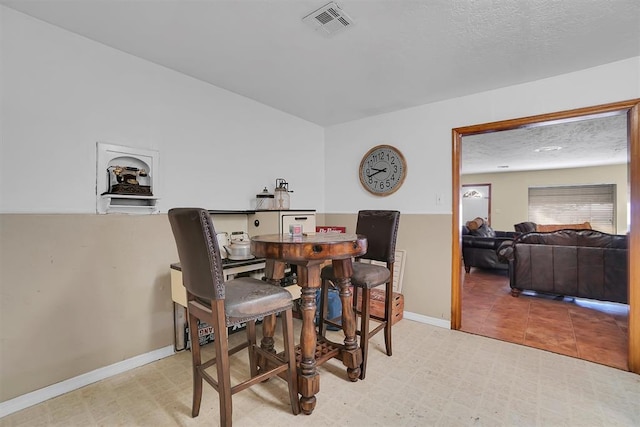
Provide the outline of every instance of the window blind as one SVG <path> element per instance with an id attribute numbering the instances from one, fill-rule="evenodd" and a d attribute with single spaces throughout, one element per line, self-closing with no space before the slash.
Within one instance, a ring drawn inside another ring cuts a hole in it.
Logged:
<path id="1" fill-rule="evenodd" d="M 616 184 L 601 184 L 599 185 L 563 186 L 545 187 L 529 187 L 529 201 L 528 212 L 529 220 L 538 224 L 569 224 L 589 222 L 593 229 L 608 233 L 615 234 L 615 206 Z"/>

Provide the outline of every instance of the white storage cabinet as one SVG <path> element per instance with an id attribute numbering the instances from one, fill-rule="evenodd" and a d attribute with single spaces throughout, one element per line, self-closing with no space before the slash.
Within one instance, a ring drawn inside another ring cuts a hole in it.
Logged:
<path id="1" fill-rule="evenodd" d="M 289 225 L 294 224 L 301 224 L 303 228 L 303 233 L 314 233 L 316 226 L 316 219 L 315 210 L 274 210 L 272 211 L 257 211 L 248 215 L 248 232 L 250 236 L 269 234 L 284 234 L 289 232 Z"/>

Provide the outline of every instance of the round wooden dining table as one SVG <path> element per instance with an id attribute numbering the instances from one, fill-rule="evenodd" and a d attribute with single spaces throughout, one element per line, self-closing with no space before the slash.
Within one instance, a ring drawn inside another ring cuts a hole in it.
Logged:
<path id="1" fill-rule="evenodd" d="M 316 395 L 319 391 L 319 378 L 317 366 L 334 357 L 340 359 L 347 368 L 348 378 L 352 381 L 358 381 L 362 359 L 361 350 L 357 344 L 355 315 L 352 304 L 353 298 L 350 286 L 350 278 L 352 274 L 352 258 L 364 255 L 367 250 L 367 240 L 364 235 L 336 233 L 311 233 L 300 236 L 285 234 L 260 235 L 251 238 L 251 251 L 253 255 L 266 259 L 265 274 L 267 280 L 278 286 L 285 275 L 286 264 L 297 265 L 297 282 L 301 288 L 301 308 L 302 326 L 299 348 L 297 352 L 298 374 L 298 383 L 301 411 L 306 414 L 312 414 L 316 404 Z M 328 261 L 332 263 L 342 305 L 342 326 L 345 338 L 343 343 L 335 343 L 317 335 L 315 322 L 316 306 L 316 292 L 321 286 L 320 272 L 323 264 Z M 261 346 L 275 353 L 273 339 L 276 323 L 273 315 L 263 320 L 263 335 Z"/>

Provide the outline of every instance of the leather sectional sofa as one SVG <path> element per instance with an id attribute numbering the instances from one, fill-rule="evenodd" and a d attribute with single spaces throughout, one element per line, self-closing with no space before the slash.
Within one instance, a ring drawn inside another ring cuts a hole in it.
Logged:
<path id="1" fill-rule="evenodd" d="M 537 224 L 533 222 L 522 222 L 514 225 L 515 231 L 519 233 L 526 233 L 534 231 L 543 232 L 548 232 L 555 231 L 563 229 L 592 229 L 590 222 L 579 223 L 565 224 Z"/>
<path id="2" fill-rule="evenodd" d="M 483 225 L 473 230 L 465 225 L 462 230 L 462 253 L 465 271 L 469 274 L 471 267 L 490 269 L 500 269 L 504 270 L 508 269 L 508 263 L 504 260 L 499 259 L 497 255 L 497 250 L 503 242 L 511 240 L 518 234 L 514 232 L 498 231 L 493 230 L 487 225 Z"/>
<path id="3" fill-rule="evenodd" d="M 500 259 L 508 262 L 512 295 L 517 297 L 522 290 L 530 290 L 557 295 L 577 297 L 628 304 L 628 236 L 608 234 L 593 230 L 564 230 L 551 232 L 530 232 L 519 236 L 512 241 L 502 244 L 498 251 Z"/>

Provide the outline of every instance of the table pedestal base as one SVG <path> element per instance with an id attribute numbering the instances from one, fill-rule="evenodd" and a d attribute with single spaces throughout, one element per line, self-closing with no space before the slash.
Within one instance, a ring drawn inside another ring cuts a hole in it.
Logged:
<path id="1" fill-rule="evenodd" d="M 348 378 L 351 382 L 355 382 L 359 379 L 361 368 L 362 356 L 359 349 L 353 350 L 346 350 L 342 344 L 338 344 L 321 337 L 317 338 L 315 355 L 317 367 L 333 358 L 340 359 L 347 368 L 347 374 Z M 320 386 L 320 378 L 317 371 L 310 375 L 305 375 L 301 373 L 300 365 L 302 358 L 301 349 L 299 345 L 295 348 L 296 359 L 296 363 L 298 367 L 298 391 L 300 395 L 300 404 L 301 410 L 304 414 L 309 415 L 313 412 L 316 404 L 316 399 L 315 395 L 319 392 Z M 284 353 L 279 353 L 277 357 L 284 358 Z"/>
<path id="2" fill-rule="evenodd" d="M 347 368 L 347 374 L 350 381 L 354 382 L 358 380 L 360 375 L 362 358 L 359 348 L 355 350 L 346 350 L 343 345 L 332 342 L 322 337 L 317 337 L 316 349 L 315 353 L 316 367 L 321 365 L 331 359 L 336 358 L 342 361 Z M 311 375 L 303 375 L 299 366 L 302 358 L 300 346 L 296 346 L 296 362 L 298 366 L 298 388 L 301 395 L 300 400 L 301 411 L 307 415 L 311 414 L 315 407 L 316 401 L 315 395 L 319 392 L 319 377 L 317 372 Z"/>
<path id="3" fill-rule="evenodd" d="M 316 404 L 316 396 L 320 388 L 320 381 L 316 367 L 334 357 L 340 359 L 347 368 L 349 381 L 357 381 L 360 374 L 362 359 L 361 351 L 357 344 L 356 329 L 356 322 L 350 285 L 350 278 L 352 274 L 352 258 L 365 254 L 367 249 L 366 237 L 361 235 L 336 233 L 329 235 L 318 234 L 298 236 L 275 235 L 255 236 L 251 238 L 251 250 L 254 255 L 266 258 L 265 275 L 270 283 L 277 285 L 282 277 L 287 263 L 297 266 L 298 283 L 301 288 L 300 309 L 302 324 L 299 347 L 296 354 L 297 364 L 298 390 L 301 395 L 300 404 L 303 413 L 312 414 Z M 321 288 L 321 265 L 330 260 L 340 289 L 340 297 L 343 308 L 342 317 L 342 328 L 345 335 L 344 344 L 336 344 L 318 336 L 315 322 L 316 306 L 315 299 L 317 290 Z M 275 323 L 267 316 L 263 322 L 263 336 L 261 347 L 269 351 L 274 348 L 272 338 L 275 331 Z"/>
<path id="4" fill-rule="evenodd" d="M 320 366 L 327 361 L 333 358 L 341 360 L 346 367 L 349 380 L 353 382 L 359 380 L 360 368 L 362 361 L 362 355 L 359 349 L 351 350 L 344 349 L 344 345 L 335 343 L 323 337 L 317 337 L 316 350 L 315 349 L 316 366 Z M 296 362 L 299 367 L 301 360 L 301 350 L 299 344 L 296 348 Z"/>

